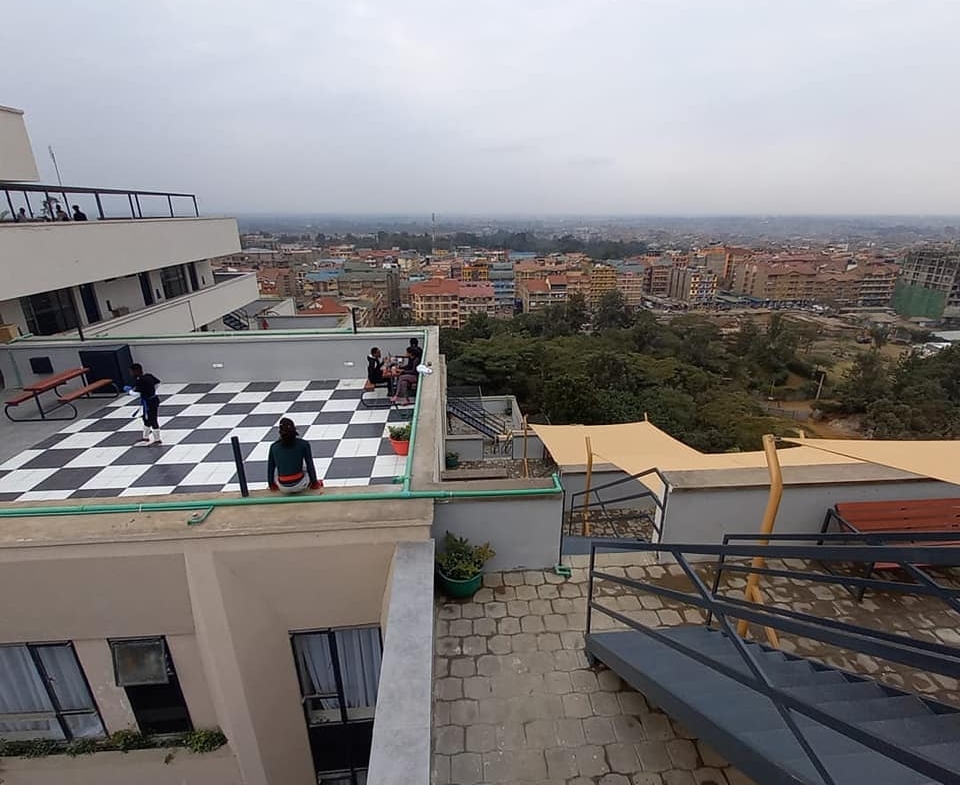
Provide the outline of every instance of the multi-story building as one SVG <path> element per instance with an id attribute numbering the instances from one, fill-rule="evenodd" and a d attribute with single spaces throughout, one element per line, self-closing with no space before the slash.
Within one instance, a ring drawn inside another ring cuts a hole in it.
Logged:
<path id="1" fill-rule="evenodd" d="M 211 260 L 240 251 L 239 238 L 235 219 L 200 217 L 194 195 L 45 185 L 37 184 L 37 169 L 21 111 L 0 106 L 0 202 L 17 217 L 22 209 L 26 219 L 0 222 L 0 266 L 6 278 L 0 302 L 0 322 L 9 325 L 8 331 L 41 335 L 82 332 L 87 338 L 224 329 L 222 317 L 259 298 L 255 274 L 239 275 L 221 283 L 215 282 Z M 88 220 L 57 219 L 57 210 L 72 215 L 74 205 Z"/>
<path id="2" fill-rule="evenodd" d="M 490 282 L 494 289 L 496 307 L 501 314 L 513 314 L 516 307 L 516 286 L 513 262 L 507 261 L 496 261 L 491 264 L 488 273 Z"/>
<path id="3" fill-rule="evenodd" d="M 410 285 L 413 318 L 419 324 L 435 324 L 441 327 L 459 328 L 460 323 L 459 299 L 461 282 L 454 280 L 436 278 Z"/>
<path id="4" fill-rule="evenodd" d="M 483 314 L 493 318 L 496 314 L 497 308 L 494 287 L 489 283 L 461 283 L 458 292 L 458 298 L 459 320 L 461 324 L 472 314 Z"/>
<path id="5" fill-rule="evenodd" d="M 604 294 L 617 288 L 617 272 L 615 268 L 609 265 L 603 264 L 593 264 L 589 269 L 589 286 L 586 297 L 588 302 L 595 307 L 600 301 Z"/>
<path id="6" fill-rule="evenodd" d="M 718 292 L 719 280 L 718 274 L 703 267 L 673 267 L 671 272 L 668 296 L 681 301 L 694 304 L 702 304 L 714 301 Z"/>
<path id="7" fill-rule="evenodd" d="M 654 296 L 660 297 L 664 297 L 668 296 L 670 285 L 671 275 L 671 271 L 674 267 L 673 263 L 668 259 L 662 258 L 657 258 L 652 261 L 647 268 L 645 289 L 648 293 Z"/>
<path id="8" fill-rule="evenodd" d="M 524 280 L 517 285 L 521 297 L 523 313 L 528 313 L 552 305 L 566 302 L 568 295 L 568 282 L 565 274 L 554 274 L 547 276 L 544 280 L 534 279 Z"/>
<path id="9" fill-rule="evenodd" d="M 900 276 L 893 299 L 893 306 L 901 316 L 916 317 L 956 319 L 960 317 L 960 245 L 945 246 L 916 248 L 908 251 L 901 262 Z"/>
<path id="10" fill-rule="evenodd" d="M 338 278 L 338 287 L 340 296 L 346 298 L 360 297 L 363 291 L 367 289 L 373 289 L 382 294 L 389 308 L 400 308 L 399 274 L 397 268 L 387 267 L 377 267 L 361 261 L 348 260 L 343 263 L 342 271 Z"/>
<path id="11" fill-rule="evenodd" d="M 633 307 L 639 307 L 642 303 L 646 280 L 646 269 L 641 265 L 624 265 L 617 268 L 617 287 L 621 292 L 627 305 Z"/>

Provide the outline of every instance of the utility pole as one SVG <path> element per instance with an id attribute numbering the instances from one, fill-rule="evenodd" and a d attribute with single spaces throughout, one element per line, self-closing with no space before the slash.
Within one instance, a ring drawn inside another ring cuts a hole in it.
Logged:
<path id="1" fill-rule="evenodd" d="M 49 144 L 48 151 L 50 156 L 53 162 L 59 186 L 62 187 L 62 180 L 58 164 L 53 147 Z"/>

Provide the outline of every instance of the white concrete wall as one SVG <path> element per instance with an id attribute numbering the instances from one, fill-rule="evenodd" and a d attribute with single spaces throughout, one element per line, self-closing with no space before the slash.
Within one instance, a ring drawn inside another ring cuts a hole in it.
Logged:
<path id="1" fill-rule="evenodd" d="M 38 171 L 25 126 L 23 114 L 21 110 L 0 106 L 0 181 L 38 181 Z"/>
<path id="2" fill-rule="evenodd" d="M 112 337 L 179 334 L 192 331 L 218 320 L 225 314 L 243 306 L 256 296 L 258 289 L 255 273 L 247 275 L 170 300 L 122 317 L 90 326 L 85 332 L 91 337 Z M 138 294 L 140 293 L 139 280 L 135 279 Z"/>
<path id="3" fill-rule="evenodd" d="M 0 223 L 0 273 L 5 283 L 5 297 L 11 298 L 77 285 L 232 253 L 240 250 L 236 221 L 231 218 L 179 218 L 121 221 L 101 221 L 50 223 Z"/>
<path id="4" fill-rule="evenodd" d="M 112 319 L 110 307 L 114 308 L 127 307 L 132 312 L 144 309 L 145 305 L 138 275 L 132 275 L 121 278 L 97 282 L 94 287 L 101 312 L 104 321 Z"/>

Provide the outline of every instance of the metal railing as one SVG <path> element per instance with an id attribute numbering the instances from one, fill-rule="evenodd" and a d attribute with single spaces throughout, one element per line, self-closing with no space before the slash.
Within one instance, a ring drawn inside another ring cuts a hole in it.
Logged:
<path id="1" fill-rule="evenodd" d="M 946 645 L 774 606 L 762 606 L 720 593 L 720 572 L 752 573 L 844 587 L 859 586 L 940 600 L 960 613 L 960 590 L 942 586 L 923 571 L 922 567 L 951 567 L 960 565 L 960 546 L 922 546 L 923 541 L 943 541 L 943 533 L 908 533 L 876 535 L 816 534 L 727 534 L 722 545 L 645 544 L 634 541 L 594 540 L 591 545 L 587 602 L 586 637 L 590 638 L 593 612 L 601 613 L 740 683 L 769 699 L 826 785 L 836 783 L 798 725 L 793 713 L 798 713 L 928 777 L 944 782 L 955 782 L 957 773 L 924 755 L 839 718 L 773 684 L 762 663 L 738 635 L 730 619 L 743 620 L 851 651 L 954 678 L 960 678 L 960 649 Z M 698 608 L 706 614 L 705 626 L 716 624 L 748 668 L 746 673 L 595 601 L 595 580 L 602 580 Z M 629 551 L 649 553 L 673 558 L 696 590 L 692 592 L 596 570 L 597 549 L 604 551 Z M 916 581 L 910 583 L 818 572 L 796 567 L 776 568 L 727 563 L 727 558 L 750 559 L 757 558 L 810 562 L 867 563 L 880 561 L 897 565 Z M 691 565 L 688 556 L 716 558 L 708 563 L 718 573 L 710 589 Z M 754 541 L 752 545 L 734 544 L 730 541 Z M 905 545 L 881 544 L 902 541 Z"/>
<path id="2" fill-rule="evenodd" d="M 647 517 L 658 542 L 662 534 L 662 521 L 665 515 L 666 495 L 662 499 L 650 489 L 610 499 L 603 499 L 598 492 L 632 482 L 640 482 L 641 478 L 651 475 L 656 475 L 665 490 L 668 482 L 658 468 L 654 467 L 644 471 L 601 485 L 592 487 L 571 494 L 569 508 L 566 512 L 565 519 L 572 520 L 575 513 L 578 499 L 585 497 L 589 499 L 583 509 L 586 513 L 595 507 L 599 508 L 602 516 L 616 531 L 616 517 L 608 513 L 608 506 L 621 502 L 650 499 L 659 513 Z"/>
<path id="3" fill-rule="evenodd" d="M 513 433 L 510 425 L 502 418 L 487 411 L 483 406 L 481 393 L 479 388 L 455 388 L 447 389 L 447 408 L 449 412 L 488 437 L 493 438 L 505 436 Z"/>
<path id="4" fill-rule="evenodd" d="M 19 209 L 16 205 L 21 202 L 29 221 L 54 221 L 67 219 L 57 217 L 56 208 L 62 206 L 65 215 L 72 221 L 71 204 L 78 197 L 85 197 L 88 204 L 91 196 L 98 220 L 122 220 L 159 218 L 200 217 L 196 194 L 120 189 L 115 189 L 16 183 L 3 183 L 1 188 L 5 201 L 10 213 L 8 220 L 18 221 Z M 158 199 L 160 203 L 159 214 L 152 214 L 148 208 L 145 214 L 144 208 L 156 204 Z M 188 201 L 185 209 L 176 210 L 175 201 Z M 124 208 L 117 213 L 117 202 Z M 31 202 L 31 193 L 35 198 Z M 64 200 L 61 206 L 60 197 Z"/>

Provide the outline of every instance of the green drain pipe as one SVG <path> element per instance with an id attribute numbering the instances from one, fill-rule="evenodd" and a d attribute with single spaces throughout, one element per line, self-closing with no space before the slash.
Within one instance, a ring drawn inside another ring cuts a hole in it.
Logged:
<path id="1" fill-rule="evenodd" d="M 134 503 L 99 505 L 80 505 L 0 509 L 0 518 L 37 517 L 51 517 L 84 514 L 189 511 L 201 511 L 220 508 L 351 501 L 387 501 L 411 499 L 440 499 L 547 496 L 564 492 L 559 477 L 555 472 L 552 476 L 553 486 L 549 488 L 534 488 L 499 490 L 402 491 L 367 493 L 351 493 L 311 496 L 278 496 L 144 503 Z"/>

